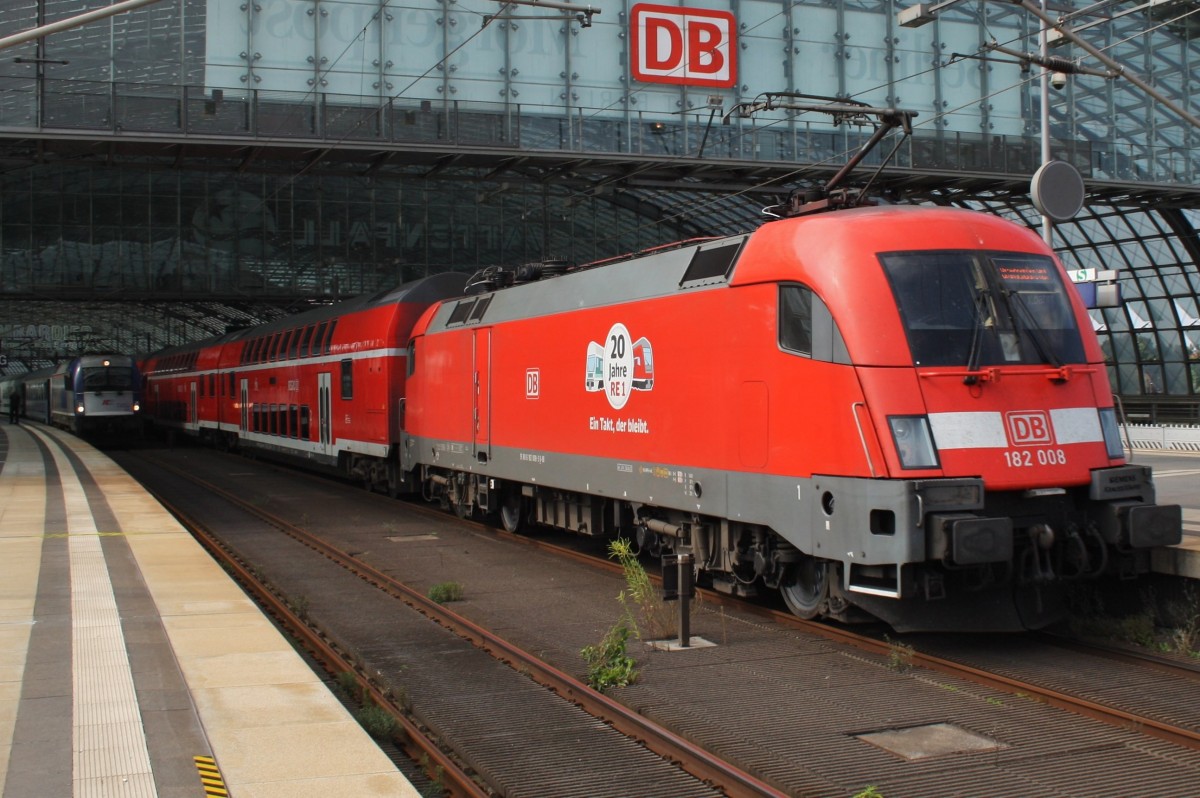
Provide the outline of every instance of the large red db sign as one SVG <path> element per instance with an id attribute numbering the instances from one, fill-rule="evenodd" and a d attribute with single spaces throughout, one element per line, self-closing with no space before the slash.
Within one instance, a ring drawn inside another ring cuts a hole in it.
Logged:
<path id="1" fill-rule="evenodd" d="M 631 10 L 632 68 L 633 77 L 640 81 L 726 88 L 734 85 L 736 78 L 736 28 L 733 15 L 728 12 L 646 4 L 636 4 Z"/>

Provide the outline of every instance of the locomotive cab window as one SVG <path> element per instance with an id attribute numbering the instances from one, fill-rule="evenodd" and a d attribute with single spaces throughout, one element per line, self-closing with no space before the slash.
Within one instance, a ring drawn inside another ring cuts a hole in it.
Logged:
<path id="1" fill-rule="evenodd" d="M 1066 289 L 1051 258 L 1035 254 L 968 251 L 892 252 L 879 255 L 894 294 L 915 365 L 964 366 L 971 370 L 984 366 L 1015 364 L 1045 364 L 1055 366 L 1084 361 L 1082 341 Z"/>
<path id="2" fill-rule="evenodd" d="M 841 364 L 849 364 L 850 360 L 843 338 L 826 304 L 806 286 L 791 284 L 779 286 L 778 337 L 779 346 L 786 351 L 816 360 Z"/>

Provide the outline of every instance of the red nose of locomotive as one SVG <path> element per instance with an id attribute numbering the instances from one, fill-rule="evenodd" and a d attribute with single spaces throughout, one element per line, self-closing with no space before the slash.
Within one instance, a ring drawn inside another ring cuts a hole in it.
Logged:
<path id="1" fill-rule="evenodd" d="M 986 373 L 965 385 L 961 373 L 934 369 L 916 372 L 927 414 L 930 437 L 943 476 L 980 476 L 989 489 L 1062 487 L 1089 483 L 1092 470 L 1122 462 L 1123 456 L 1112 409 L 1100 408 L 1094 384 L 1097 368 L 1078 367 L 1071 371 L 1044 366 Z"/>

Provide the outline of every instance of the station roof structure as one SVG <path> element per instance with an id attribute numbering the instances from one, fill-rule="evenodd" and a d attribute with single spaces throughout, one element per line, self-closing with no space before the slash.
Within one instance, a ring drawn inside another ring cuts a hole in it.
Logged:
<path id="1" fill-rule="evenodd" d="M 729 11 L 696 10 L 719 29 L 726 13 L 738 23 L 737 75 L 697 86 L 620 61 L 638 30 L 627 21 L 653 7 L 622 0 L 582 26 L 568 19 L 549 22 L 492 19 L 492 3 L 418 4 L 398 15 L 386 0 L 365 4 L 320 0 L 320 13 L 266 18 L 262 7 L 225 0 L 162 0 L 135 11 L 2 50 L 0 54 L 0 249 L 1 347 L 10 371 L 36 368 L 81 347 L 143 352 L 217 334 L 436 271 L 551 257 L 586 262 L 679 239 L 744 232 L 764 222 L 763 210 L 795 190 L 822 184 L 871 132 L 787 112 L 744 117 L 734 112 L 765 92 L 814 90 L 828 100 L 917 109 L 916 129 L 885 166 L 876 154 L 858 168 L 880 201 L 937 203 L 974 208 L 1040 227 L 1028 182 L 1040 160 L 1038 106 L 1048 108 L 1052 156 L 1075 165 L 1085 179 L 1086 204 L 1078 218 L 1056 225 L 1053 244 L 1069 269 L 1116 269 L 1124 290 L 1125 306 L 1091 311 L 1119 394 L 1200 408 L 1200 253 L 1195 222 L 1200 216 L 1200 131 L 1121 81 L 1076 75 L 1058 92 L 1039 91 L 1036 64 L 1007 62 L 982 45 L 997 38 L 1018 49 L 1034 50 L 1039 24 L 1017 4 L 972 0 L 941 4 L 936 23 L 912 30 L 879 0 L 784 3 L 773 0 L 729 0 Z M 1188 107 L 1200 66 L 1199 3 L 1177 0 L 1168 4 L 1066 3 L 1051 7 L 1057 18 Z M 0 8 L 0 30 L 22 30 L 107 5 L 99 0 L 29 0 Z M 1087 54 L 1069 47 L 1054 51 L 1082 65 Z"/>

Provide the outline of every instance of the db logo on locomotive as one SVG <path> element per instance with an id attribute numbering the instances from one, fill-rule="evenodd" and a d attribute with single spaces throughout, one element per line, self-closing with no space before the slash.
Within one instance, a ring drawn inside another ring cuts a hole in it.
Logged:
<path id="1" fill-rule="evenodd" d="M 651 344 L 645 336 L 632 343 L 627 329 L 621 322 L 612 326 L 606 338 L 606 343 L 589 342 L 587 352 L 587 365 L 585 388 L 588 392 L 603 391 L 612 409 L 620 409 L 624 407 L 632 390 L 650 391 L 653 386 L 653 357 Z"/>
<path id="2" fill-rule="evenodd" d="M 1051 424 L 1047 413 L 1040 411 L 1024 411 L 1006 413 L 1006 421 L 1010 441 L 1015 446 L 1049 445 L 1054 443 Z"/>

